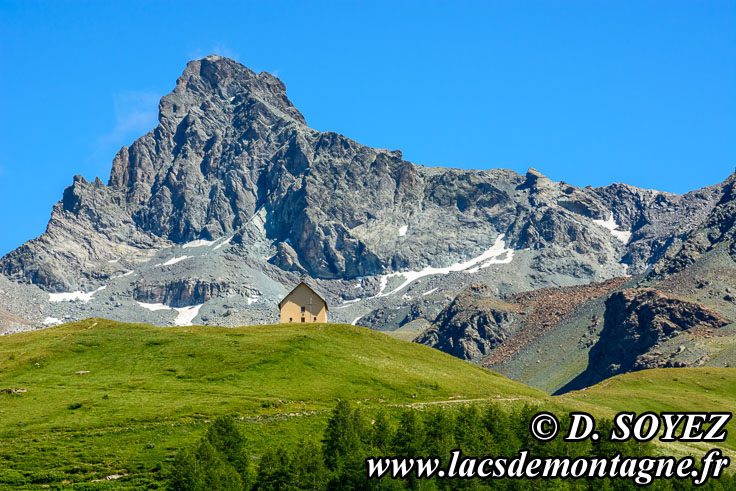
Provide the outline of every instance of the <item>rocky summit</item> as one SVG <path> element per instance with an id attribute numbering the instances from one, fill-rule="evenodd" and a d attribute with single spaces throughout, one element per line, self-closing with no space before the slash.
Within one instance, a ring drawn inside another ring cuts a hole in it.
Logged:
<path id="1" fill-rule="evenodd" d="M 733 233 L 722 217 L 732 215 L 733 177 L 727 182 L 682 195 L 641 189 L 623 184 L 581 188 L 547 178 L 534 168 L 522 176 L 510 170 L 465 170 L 420 166 L 404 160 L 400 150 L 372 149 L 337 133 L 315 131 L 287 97 L 284 83 L 269 73 L 257 73 L 230 59 L 214 55 L 188 63 L 172 92 L 160 99 L 158 125 L 115 156 L 107 183 L 76 176 L 53 208 L 46 232 L 0 259 L 0 332 L 25 330 L 93 316 L 168 325 L 210 324 L 227 326 L 278 321 L 277 302 L 304 276 L 330 305 L 330 320 L 363 324 L 410 338 L 428 328 L 421 341 L 480 363 L 509 341 L 526 347 L 541 338 L 531 324 L 521 322 L 525 308 L 508 308 L 510 296 L 534 290 L 575 286 L 625 277 L 627 281 L 660 273 L 659 281 L 684 271 L 724 243 L 733 250 Z M 524 373 L 526 360 L 508 369 L 510 374 Z M 515 363 L 513 356 L 504 354 L 503 363 Z"/>

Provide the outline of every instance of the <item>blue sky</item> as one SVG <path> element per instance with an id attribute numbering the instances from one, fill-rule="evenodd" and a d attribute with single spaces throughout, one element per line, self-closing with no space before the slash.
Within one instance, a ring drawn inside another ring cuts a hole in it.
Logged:
<path id="1" fill-rule="evenodd" d="M 2 214 L 1 255 L 43 232 L 52 207 L 75 174 L 107 180 L 114 153 L 156 125 L 157 100 L 172 89 L 186 62 L 213 53 L 229 56 L 257 71 L 270 71 L 286 82 L 288 95 L 315 129 L 336 131 L 370 146 L 403 150 L 405 159 L 422 164 L 484 169 L 502 167 L 522 173 L 532 165 L 552 178 L 581 186 L 623 182 L 679 193 L 724 180 L 736 167 L 736 1 L 617 1 L 363 2 L 91 2 L 1 2 L 0 9 L 0 208 Z"/>

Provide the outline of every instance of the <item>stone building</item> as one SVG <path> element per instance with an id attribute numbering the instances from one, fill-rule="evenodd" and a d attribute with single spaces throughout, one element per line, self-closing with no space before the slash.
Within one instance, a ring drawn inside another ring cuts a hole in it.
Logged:
<path id="1" fill-rule="evenodd" d="M 311 322 L 327 322 L 327 316 L 328 306 L 324 299 L 311 288 L 306 283 L 302 281 L 288 294 L 284 298 L 279 304 L 281 323 L 300 322 L 310 323 Z"/>

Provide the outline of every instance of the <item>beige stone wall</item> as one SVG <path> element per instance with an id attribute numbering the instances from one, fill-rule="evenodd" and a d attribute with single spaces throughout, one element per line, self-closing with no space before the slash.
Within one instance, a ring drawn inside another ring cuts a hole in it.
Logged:
<path id="1" fill-rule="evenodd" d="M 326 305 L 323 300 L 302 283 L 297 288 L 288 295 L 283 301 L 281 305 L 280 316 L 280 323 L 286 323 L 293 322 L 297 323 L 304 322 L 327 322 L 327 310 Z"/>

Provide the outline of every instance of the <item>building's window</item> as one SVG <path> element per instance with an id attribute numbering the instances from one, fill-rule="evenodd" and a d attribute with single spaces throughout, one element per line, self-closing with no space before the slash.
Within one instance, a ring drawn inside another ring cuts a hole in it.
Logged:
<path id="1" fill-rule="evenodd" d="M 305 312 L 305 306 L 302 306 L 301 308 L 301 312 Z"/>

